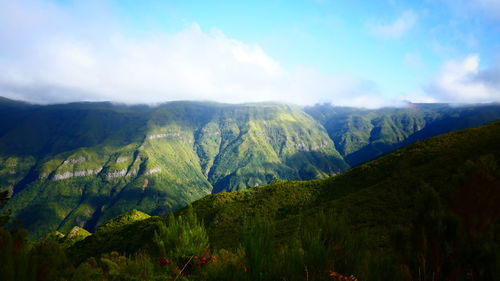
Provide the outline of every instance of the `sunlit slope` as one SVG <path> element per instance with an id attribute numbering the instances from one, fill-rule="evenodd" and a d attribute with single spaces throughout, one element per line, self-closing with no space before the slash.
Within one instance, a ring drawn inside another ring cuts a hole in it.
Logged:
<path id="1" fill-rule="evenodd" d="M 15 120 L 17 126 L 3 126 L 0 138 L 0 183 L 3 188 L 10 188 L 14 194 L 7 207 L 36 236 L 55 230 L 67 231 L 76 225 L 92 230 L 103 221 L 132 209 L 137 209 L 152 214 L 164 214 L 213 192 L 237 190 L 269 183 L 278 179 L 314 179 L 336 174 L 348 168 L 322 126 L 297 107 L 279 104 L 228 105 L 212 103 L 173 102 L 152 108 L 141 106 L 130 107 L 105 103 L 91 103 L 43 106 L 23 105 L 23 109 L 13 110 L 9 118 Z"/>

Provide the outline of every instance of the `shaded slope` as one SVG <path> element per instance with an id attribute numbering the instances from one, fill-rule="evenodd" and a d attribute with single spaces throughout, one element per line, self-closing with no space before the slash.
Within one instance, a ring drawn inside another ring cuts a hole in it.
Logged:
<path id="1" fill-rule="evenodd" d="M 372 160 L 381 155 L 413 142 L 460 129 L 470 128 L 500 119 L 500 105 L 496 104 L 465 106 L 451 106 L 447 104 L 409 104 L 407 108 L 385 108 L 373 110 L 330 106 L 332 105 L 318 105 L 306 108 L 305 111 L 315 118 L 325 127 L 335 144 L 337 149 L 348 163 L 352 166 Z"/>

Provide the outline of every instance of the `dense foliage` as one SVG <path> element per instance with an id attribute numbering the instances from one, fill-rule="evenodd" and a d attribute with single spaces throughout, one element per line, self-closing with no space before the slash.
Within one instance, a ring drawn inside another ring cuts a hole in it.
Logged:
<path id="1" fill-rule="evenodd" d="M 3 100 L 0 105 L 0 192 L 8 188 L 13 196 L 7 206 L 35 238 L 55 230 L 66 232 L 76 225 L 93 231 L 106 220 L 133 209 L 137 209 L 155 215 L 168 213 L 208 194 L 268 184 L 276 179 L 313 179 L 332 175 L 346 170 L 348 166 L 339 154 L 322 126 L 298 107 L 279 104 L 255 104 L 235 105 L 189 102 L 173 102 L 155 107 L 139 106 L 132 107 L 102 103 L 82 103 L 61 105 L 37 106 Z"/>
<path id="2" fill-rule="evenodd" d="M 165 215 L 211 193 L 239 190 L 283 180 L 305 180 L 323 178 L 343 172 L 350 167 L 369 160 L 411 142 L 449 131 L 478 125 L 500 118 L 500 106 L 495 104 L 479 106 L 453 107 L 446 105 L 412 105 L 406 108 L 390 108 L 375 110 L 335 107 L 328 105 L 320 105 L 303 109 L 290 105 L 269 103 L 234 105 L 194 102 L 173 102 L 154 107 L 117 105 L 106 103 L 81 103 L 41 106 L 0 99 L 0 192 L 7 191 L 12 198 L 5 208 L 11 210 L 12 216 L 28 229 L 30 238 L 38 238 L 55 231 L 67 234 L 76 226 L 93 232 L 106 221 L 133 209 L 153 215 Z"/>
<path id="3" fill-rule="evenodd" d="M 434 136 L 461 129 L 469 128 L 500 119 L 500 109 L 498 104 L 467 106 L 450 106 L 446 104 L 410 104 L 404 108 L 385 108 L 374 110 L 332 106 L 327 104 L 304 108 L 306 112 L 312 116 L 322 124 L 335 144 L 336 148 L 348 163 L 352 166 L 372 160 L 378 156 L 394 150 L 408 144 Z"/>
<path id="4" fill-rule="evenodd" d="M 2 228 L 0 240 L 0 259 L 2 280 L 295 280 L 498 280 L 500 247 L 500 165 L 500 122 L 488 125 L 447 134 L 414 144 L 332 178 L 300 182 L 279 181 L 271 185 L 237 192 L 214 194 L 197 201 L 191 206 L 166 217 L 151 217 L 137 211 L 131 211 L 104 224 L 93 234 L 72 244 L 65 244 L 63 238 L 52 235 L 33 243 L 27 242 L 25 231 Z"/>

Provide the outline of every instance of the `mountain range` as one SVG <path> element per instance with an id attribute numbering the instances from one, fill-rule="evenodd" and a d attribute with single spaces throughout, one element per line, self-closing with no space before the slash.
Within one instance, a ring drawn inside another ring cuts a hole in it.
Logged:
<path id="1" fill-rule="evenodd" d="M 176 229 L 182 222 L 194 239 L 196 224 L 188 221 L 194 212 L 208 234 L 210 248 L 217 257 L 212 268 L 192 268 L 190 280 L 287 280 L 327 280 L 328 269 L 354 276 L 360 280 L 498 280 L 500 208 L 497 203 L 500 198 L 500 178 L 498 161 L 500 154 L 500 122 L 483 126 L 445 134 L 416 143 L 369 162 L 360 165 L 338 176 L 308 181 L 278 181 L 270 185 L 236 192 L 212 194 L 194 202 L 190 207 L 175 212 L 168 217 L 151 216 L 134 210 L 108 221 L 91 234 L 79 229 L 79 236 L 55 234 L 67 247 L 67 255 L 80 263 L 113 252 L 128 256 L 144 250 L 154 252 L 157 234 L 165 223 L 169 229 Z M 241 270 L 241 263 L 248 265 L 247 269 Z"/>
<path id="2" fill-rule="evenodd" d="M 205 102 L 171 102 L 154 106 L 138 105 L 132 106 L 107 103 L 79 103 L 48 105 L 35 105 L 3 98 L 0 101 L 0 190 L 9 190 L 11 198 L 5 208 L 30 231 L 32 237 L 39 237 L 56 230 L 67 232 L 76 225 L 92 232 L 104 222 L 120 214 L 135 209 L 154 215 L 162 215 L 178 209 L 209 194 L 246 189 L 282 180 L 307 180 L 323 178 L 335 175 L 413 142 L 451 131 L 476 126 L 500 119 L 500 105 L 453 106 L 445 104 L 410 104 L 403 108 L 386 108 L 374 110 L 320 105 L 305 107 L 275 103 L 240 104 L 236 105 Z"/>

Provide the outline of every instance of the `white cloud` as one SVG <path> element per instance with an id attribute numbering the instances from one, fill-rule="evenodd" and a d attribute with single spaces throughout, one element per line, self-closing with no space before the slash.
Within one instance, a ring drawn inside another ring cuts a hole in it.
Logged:
<path id="1" fill-rule="evenodd" d="M 113 20 L 112 16 L 102 15 L 96 18 L 89 14 L 81 18 L 62 7 L 41 1 L 0 1 L 0 42 L 8 42 L 0 45 L 0 95 L 36 102 L 45 103 L 90 100 L 104 100 L 131 103 L 154 103 L 175 100 L 210 100 L 233 103 L 239 102 L 280 101 L 302 104 L 312 104 L 318 102 L 331 102 L 335 104 L 374 107 L 390 103 L 379 96 L 374 85 L 362 79 L 346 75 L 321 73 L 313 68 L 301 67 L 286 69 L 277 61 L 268 55 L 260 46 L 229 38 L 221 30 L 203 31 L 196 23 L 174 34 L 154 33 L 138 38 L 130 35 Z"/>
<path id="2" fill-rule="evenodd" d="M 387 24 L 383 24 L 379 23 L 373 24 L 370 25 L 370 29 L 373 34 L 380 37 L 387 38 L 398 38 L 403 36 L 415 26 L 417 22 L 418 18 L 417 14 L 411 10 L 406 10 L 396 19 L 392 22 Z"/>
<path id="3" fill-rule="evenodd" d="M 460 61 L 449 61 L 443 64 L 441 70 L 437 76 L 426 89 L 429 95 L 436 96 L 439 100 L 447 102 L 456 102 L 460 103 L 475 102 L 496 102 L 500 101 L 500 62 L 489 68 L 483 69 L 479 69 L 480 61 L 479 55 L 475 54 L 471 54 Z"/>
<path id="4" fill-rule="evenodd" d="M 404 95 L 399 96 L 399 100 L 404 101 L 406 101 L 414 103 L 435 103 L 440 101 L 436 99 L 436 98 L 425 93 L 418 92 L 415 92 Z"/>

